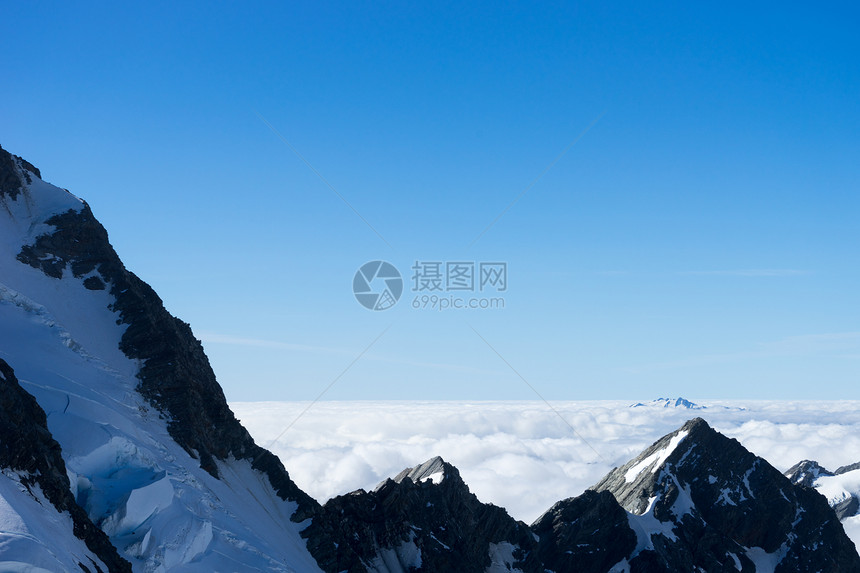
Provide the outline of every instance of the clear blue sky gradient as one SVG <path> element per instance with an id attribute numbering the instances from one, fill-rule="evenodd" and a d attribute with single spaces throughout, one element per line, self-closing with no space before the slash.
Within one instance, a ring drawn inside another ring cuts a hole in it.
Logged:
<path id="1" fill-rule="evenodd" d="M 860 39 L 857 4 L 641 3 L 430 3 L 425 8 L 394 3 L 147 3 L 134 7 L 105 3 L 6 3 L 0 25 L 3 77 L 0 93 L 0 144 L 40 166 L 45 178 L 87 199 L 127 266 L 157 289 L 170 311 L 193 324 L 230 400 L 311 400 L 390 324 L 390 330 L 330 388 L 326 399 L 529 399 L 536 395 L 473 331 L 477 331 L 546 399 L 645 398 L 676 394 L 706 398 L 860 398 Z M 509 281 L 505 310 L 431 312 L 410 309 L 410 290 L 393 310 L 373 313 L 357 304 L 350 289 L 357 267 L 373 259 L 389 260 L 407 275 L 414 260 L 507 261 Z M 273 125 L 392 246 L 386 245 L 260 118 Z M 471 247 L 473 240 L 597 118 L 598 122 Z"/>

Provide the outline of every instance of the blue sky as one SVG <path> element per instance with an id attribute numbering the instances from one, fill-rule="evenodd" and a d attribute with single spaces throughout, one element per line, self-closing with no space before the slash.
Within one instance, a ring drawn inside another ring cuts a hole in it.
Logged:
<path id="1" fill-rule="evenodd" d="M 535 399 L 526 381 L 547 399 L 645 398 L 678 394 L 707 398 L 858 398 L 860 363 L 860 106 L 858 9 L 848 3 L 815 6 L 670 3 L 559 3 L 433 3 L 423 7 L 378 3 L 149 3 L 135 8 L 108 3 L 6 5 L 0 37 L 5 69 L 0 101 L 0 144 L 38 165 L 46 179 L 87 199 L 128 267 L 156 288 L 170 311 L 193 324 L 231 401 L 312 399 L 335 380 L 325 399 Z M 417 261 L 506 261 L 509 281 L 504 310 L 413 310 L 411 266 Z M 353 274 L 368 260 L 392 262 L 405 277 L 406 291 L 396 307 L 375 313 L 360 306 L 352 295 Z"/>

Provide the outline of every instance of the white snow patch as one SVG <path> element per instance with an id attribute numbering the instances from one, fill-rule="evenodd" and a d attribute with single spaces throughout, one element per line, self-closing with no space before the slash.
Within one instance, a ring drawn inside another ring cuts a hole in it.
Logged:
<path id="1" fill-rule="evenodd" d="M 368 569 L 369 573 L 407 573 L 412 568 L 417 568 L 421 567 L 422 559 L 420 550 L 414 542 L 414 533 L 412 538 L 392 548 L 384 548 L 366 565 Z"/>
<path id="2" fill-rule="evenodd" d="M 742 564 L 739 558 L 736 554 L 730 552 L 726 555 L 733 559 L 735 566 L 735 568 L 739 571 L 743 570 L 742 569 Z"/>
<path id="3" fill-rule="evenodd" d="M 444 472 L 440 471 L 439 472 L 435 472 L 431 474 L 420 480 L 422 482 L 429 480 L 431 483 L 438 484 L 442 482 L 444 477 Z"/>
<path id="4" fill-rule="evenodd" d="M 838 475 L 830 476 L 822 476 L 815 480 L 814 487 L 823 495 L 827 498 L 831 506 L 843 501 L 853 495 L 860 497 L 860 469 L 858 469 Z"/>
<path id="5" fill-rule="evenodd" d="M 619 562 L 614 565 L 609 569 L 608 573 L 630 573 L 630 565 L 627 559 L 625 558 Z"/>
<path id="6" fill-rule="evenodd" d="M 679 493 L 671 508 L 672 513 L 679 518 L 686 514 L 692 514 L 695 508 L 689 484 L 681 484 L 678 480 L 676 476 L 672 475 L 672 478 L 675 483 Z"/>
<path id="7" fill-rule="evenodd" d="M 83 563 L 91 567 L 90 558 L 106 571 L 106 566 L 86 546 L 84 542 L 74 536 L 72 519 L 67 512 L 57 512 L 36 483 L 31 485 L 29 490 L 21 483 L 21 475 L 8 469 L 0 473 L 0 572 L 38 573 L 51 572 L 81 572 L 78 563 Z"/>
<path id="8" fill-rule="evenodd" d="M 860 515 L 857 515 L 845 518 L 842 522 L 843 527 L 847 536 L 851 539 L 855 546 L 855 548 L 860 548 Z"/>
<path id="9" fill-rule="evenodd" d="M 770 553 L 759 547 L 746 548 L 746 555 L 754 563 L 756 573 L 773 573 L 787 553 L 788 549 L 784 544 L 777 551 Z"/>
<path id="10" fill-rule="evenodd" d="M 672 541 L 677 541 L 677 536 L 673 533 L 674 523 L 670 522 L 663 522 L 657 519 L 653 512 L 657 497 L 653 497 L 649 499 L 648 505 L 644 513 L 639 515 L 628 512 L 627 515 L 629 524 L 635 533 L 637 538 L 637 544 L 631 558 L 645 550 L 654 548 L 652 537 L 654 535 L 661 535 Z"/>
<path id="11" fill-rule="evenodd" d="M 513 554 L 517 547 L 508 542 L 503 542 L 499 543 L 489 543 L 489 554 L 491 561 L 490 565 L 485 569 L 485 573 L 523 573 L 521 569 L 512 567 L 516 560 Z"/>
<path id="12" fill-rule="evenodd" d="M 731 499 L 730 494 L 733 492 L 727 488 L 723 488 L 719 497 L 717 500 L 721 505 L 730 505 L 735 506 L 737 505 L 734 500 Z"/>
<path id="13" fill-rule="evenodd" d="M 688 431 L 684 430 L 679 432 L 671 438 L 667 446 L 653 453 L 629 469 L 625 474 L 625 481 L 630 484 L 637 478 L 639 474 L 647 468 L 653 465 L 651 472 L 655 473 L 662 464 L 673 452 L 688 434 Z"/>

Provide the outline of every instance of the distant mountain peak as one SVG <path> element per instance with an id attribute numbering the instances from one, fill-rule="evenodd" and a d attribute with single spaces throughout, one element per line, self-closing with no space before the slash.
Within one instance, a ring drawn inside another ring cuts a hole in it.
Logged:
<path id="1" fill-rule="evenodd" d="M 742 411 L 747 409 L 744 407 L 717 405 L 709 405 L 699 404 L 683 397 L 671 398 L 665 398 L 661 397 L 647 402 L 638 402 L 630 405 L 629 408 L 643 408 L 689 410 L 704 410 L 708 409 L 731 410 L 735 410 Z"/>
<path id="2" fill-rule="evenodd" d="M 815 481 L 822 476 L 832 476 L 834 474 L 823 467 L 817 462 L 812 460 L 803 460 L 796 464 L 786 471 L 784 475 L 794 484 L 801 485 L 808 487 L 813 487 Z"/>
<path id="3" fill-rule="evenodd" d="M 661 397 L 646 403 L 639 402 L 631 405 L 630 407 L 651 407 L 674 408 L 680 408 L 694 410 L 706 409 L 708 407 L 706 406 L 699 405 L 682 397 L 674 398 L 663 398 Z"/>

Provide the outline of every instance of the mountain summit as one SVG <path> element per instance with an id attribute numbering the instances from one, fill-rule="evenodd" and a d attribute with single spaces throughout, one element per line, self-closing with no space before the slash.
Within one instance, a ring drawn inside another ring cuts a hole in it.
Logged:
<path id="1" fill-rule="evenodd" d="M 761 570 L 775 564 L 775 571 L 858 571 L 860 566 L 856 551 L 824 498 L 812 490 L 796 487 L 770 464 L 746 450 L 740 443 L 715 431 L 700 417 L 659 440 L 633 460 L 611 472 L 594 487 L 595 491 L 609 491 L 629 515 L 631 528 L 636 532 L 637 545 L 630 562 L 672 563 L 680 570 L 718 570 L 732 566 L 740 570 Z"/>

